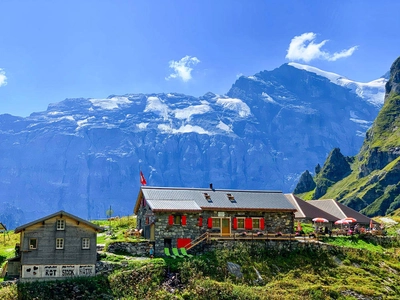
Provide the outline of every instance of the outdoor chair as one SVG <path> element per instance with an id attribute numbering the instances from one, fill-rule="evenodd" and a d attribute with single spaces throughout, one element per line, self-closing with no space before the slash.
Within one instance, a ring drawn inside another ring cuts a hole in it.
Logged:
<path id="1" fill-rule="evenodd" d="M 186 248 L 182 247 L 184 248 L 180 248 L 180 250 L 183 256 L 189 257 L 190 258 L 194 256 L 192 255 L 187 253 Z"/>
<path id="2" fill-rule="evenodd" d="M 184 256 L 180 254 L 179 253 L 177 248 L 172 248 L 172 252 L 174 256 L 178 257 L 183 258 Z"/>
<path id="3" fill-rule="evenodd" d="M 173 256 L 170 252 L 170 249 L 168 248 L 164 248 L 164 252 L 166 256 L 174 259 L 176 258 L 174 254 Z"/>

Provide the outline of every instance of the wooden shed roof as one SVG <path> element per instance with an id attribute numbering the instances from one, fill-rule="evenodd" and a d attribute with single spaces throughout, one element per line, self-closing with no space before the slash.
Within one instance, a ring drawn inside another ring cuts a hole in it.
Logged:
<path id="1" fill-rule="evenodd" d="M 94 224 L 90 222 L 71 214 L 62 210 L 57 212 L 39 219 L 33 221 L 26 224 L 20 226 L 15 229 L 15 233 L 18 233 L 31 226 L 36 224 L 58 216 L 66 216 L 86 225 L 92 228 L 96 231 L 100 232 L 104 230 L 101 227 Z"/>

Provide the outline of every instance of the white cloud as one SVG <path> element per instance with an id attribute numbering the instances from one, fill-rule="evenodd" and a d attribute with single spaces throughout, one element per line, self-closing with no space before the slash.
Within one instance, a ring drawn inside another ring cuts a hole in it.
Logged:
<path id="1" fill-rule="evenodd" d="M 192 66 L 198 65 L 197 64 L 201 61 L 196 57 L 192 57 L 187 55 L 180 60 L 178 61 L 173 61 L 173 60 L 169 62 L 169 67 L 173 69 L 175 73 L 171 73 L 168 77 L 164 78 L 167 80 L 175 78 L 180 78 L 185 82 L 189 81 L 192 78 L 191 73 L 193 69 Z"/>
<path id="2" fill-rule="evenodd" d="M 7 78 L 5 74 L 5 70 L 4 72 L 3 69 L 0 69 L 0 87 L 7 84 Z"/>
<path id="3" fill-rule="evenodd" d="M 312 32 L 307 32 L 309 33 L 304 33 L 300 36 L 296 36 L 292 39 L 287 52 L 286 58 L 293 61 L 296 60 L 303 61 L 307 63 L 315 59 L 321 59 L 329 61 L 335 61 L 339 59 L 351 56 L 358 47 L 359 46 L 354 46 L 348 49 L 345 49 L 339 52 L 331 53 L 325 51 L 321 49 L 329 40 L 325 40 L 319 43 L 314 43 L 316 38 L 316 34 Z"/>

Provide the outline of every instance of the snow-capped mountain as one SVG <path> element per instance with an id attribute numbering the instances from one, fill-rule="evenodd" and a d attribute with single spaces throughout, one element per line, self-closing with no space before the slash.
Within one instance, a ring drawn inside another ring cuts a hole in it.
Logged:
<path id="1" fill-rule="evenodd" d="M 358 153 L 366 131 L 376 116 L 383 101 L 378 99 L 384 88 L 384 79 L 365 84 L 350 81 L 340 76 L 303 65 L 286 64 L 272 71 L 264 71 L 252 76 L 238 78 L 226 95 L 207 94 L 197 97 L 174 93 L 164 94 L 130 94 L 99 99 L 68 99 L 50 105 L 45 112 L 34 113 L 26 118 L 0 114 L 0 196 L 3 202 L 0 208 L 0 220 L 10 227 L 62 209 L 85 218 L 103 218 L 110 204 L 116 215 L 131 215 L 140 184 L 139 169 L 143 171 L 149 185 L 160 186 L 206 187 L 212 182 L 215 188 L 292 190 L 302 172 L 306 169 L 313 170 L 316 161 L 323 162 L 332 148 L 339 147 L 346 156 Z"/>
<path id="2" fill-rule="evenodd" d="M 288 65 L 319 75 L 328 79 L 333 83 L 350 89 L 354 92 L 361 98 L 380 108 L 383 105 L 385 93 L 385 84 L 388 79 L 386 74 L 386 78 L 382 77 L 367 83 L 363 83 L 350 80 L 340 75 L 331 72 L 323 71 L 317 68 L 310 66 L 300 64 L 296 63 L 289 63 Z"/>

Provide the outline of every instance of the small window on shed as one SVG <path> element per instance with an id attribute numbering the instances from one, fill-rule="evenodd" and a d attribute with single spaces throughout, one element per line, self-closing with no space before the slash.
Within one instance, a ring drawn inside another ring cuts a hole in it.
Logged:
<path id="1" fill-rule="evenodd" d="M 90 238 L 82 238 L 82 249 L 90 249 Z"/>
<path id="2" fill-rule="evenodd" d="M 29 241 L 29 249 L 37 249 L 37 239 L 35 238 L 30 238 Z"/>
<path id="3" fill-rule="evenodd" d="M 56 241 L 56 249 L 64 249 L 64 239 L 62 238 L 57 238 Z"/>
<path id="4" fill-rule="evenodd" d="M 65 230 L 65 220 L 61 219 L 58 219 L 57 222 L 57 230 Z"/>
<path id="5" fill-rule="evenodd" d="M 203 193 L 205 198 L 208 202 L 212 202 L 211 197 L 208 193 Z"/>
<path id="6" fill-rule="evenodd" d="M 229 193 L 227 193 L 227 195 L 228 199 L 232 202 L 235 202 L 235 199 L 233 195 Z"/>

